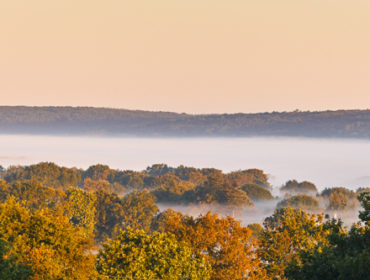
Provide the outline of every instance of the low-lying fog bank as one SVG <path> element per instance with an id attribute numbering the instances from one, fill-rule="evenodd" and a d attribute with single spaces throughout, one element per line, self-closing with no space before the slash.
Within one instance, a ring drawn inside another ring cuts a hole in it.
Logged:
<path id="1" fill-rule="evenodd" d="M 181 213 L 195 217 L 205 214 L 210 211 L 217 214 L 222 217 L 230 216 L 240 221 L 243 226 L 247 226 L 250 224 L 257 223 L 262 224 L 266 217 L 271 216 L 276 208 L 277 204 L 280 200 L 277 199 L 266 202 L 256 202 L 254 207 L 245 207 L 238 209 L 222 205 L 190 205 L 168 204 L 157 204 L 161 212 L 170 209 L 181 212 Z M 358 214 L 361 207 L 357 207 L 346 211 L 336 210 L 338 211 L 321 209 L 321 211 L 306 211 L 311 213 L 329 215 L 326 217 L 330 218 L 341 219 L 345 226 L 349 226 L 353 223 L 359 221 Z"/>
<path id="2" fill-rule="evenodd" d="M 43 161 L 52 161 L 63 166 L 84 168 L 97 163 L 107 164 L 112 168 L 138 170 L 142 170 L 155 163 L 165 163 L 171 166 L 186 165 L 200 168 L 209 167 L 217 168 L 226 172 L 251 168 L 263 169 L 270 177 L 270 183 L 274 186 L 280 186 L 289 179 L 306 180 L 314 182 L 320 191 L 326 187 L 341 186 L 353 189 L 370 185 L 370 171 L 369 167 L 370 149 L 370 140 L 330 139 L 292 138 L 273 137 L 259 138 L 130 138 L 37 136 L 23 135 L 0 135 L 0 165 L 6 167 L 10 165 L 28 165 Z"/>

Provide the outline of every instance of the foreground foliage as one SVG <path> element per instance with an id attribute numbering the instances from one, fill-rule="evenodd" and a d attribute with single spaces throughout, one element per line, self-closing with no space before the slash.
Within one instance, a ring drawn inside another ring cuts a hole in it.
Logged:
<path id="1" fill-rule="evenodd" d="M 33 276 L 29 279 L 87 279 L 94 275 L 93 256 L 86 254 L 87 250 L 92 249 L 92 240 L 86 236 L 83 230 L 74 226 L 70 223 L 68 218 L 54 211 L 47 209 L 43 209 L 32 212 L 14 199 L 11 199 L 0 205 L 0 231 L 3 235 L 2 239 L 11 245 L 8 253 L 10 258 L 31 268 L 33 272 Z"/>
<path id="2" fill-rule="evenodd" d="M 258 254 L 265 263 L 265 267 L 269 274 L 275 279 L 280 279 L 285 277 L 285 270 L 288 264 L 293 261 L 300 262 L 300 251 L 314 248 L 317 245 L 328 243 L 326 238 L 330 231 L 326 228 L 321 215 L 310 215 L 301 210 L 290 208 L 282 208 L 275 211 L 271 217 L 266 218 L 264 224 L 265 230 L 260 233 Z"/>
<path id="3" fill-rule="evenodd" d="M 349 232 L 343 232 L 337 223 L 332 223 L 336 228 L 328 237 L 329 243 L 322 247 L 317 246 L 311 249 L 304 249 L 299 252 L 301 261 L 299 262 L 295 261 L 291 263 L 287 270 L 288 279 L 317 280 L 334 279 L 343 280 L 350 279 L 357 280 L 368 279 L 370 274 L 370 227 L 369 223 L 370 201 L 370 193 L 364 193 L 360 195 L 361 203 L 365 210 L 359 213 L 362 223 L 354 224 Z"/>
<path id="4" fill-rule="evenodd" d="M 198 280 L 205 280 L 210 279 L 210 266 L 206 264 L 204 258 L 194 257 L 191 249 L 184 244 L 177 241 L 173 235 L 168 233 L 155 233 L 151 235 L 146 234 L 144 231 L 127 229 L 126 231 L 122 231 L 118 237 L 104 245 L 104 249 L 99 254 L 97 258 L 97 269 L 100 274 L 117 279 L 132 279 L 153 280 L 157 279 L 170 280 L 183 280 L 187 279 Z"/>
<path id="5" fill-rule="evenodd" d="M 191 248 L 198 257 L 205 257 L 207 263 L 211 265 L 212 269 L 212 279 L 224 280 L 241 279 L 257 279 L 265 273 L 261 268 L 259 260 L 255 258 L 254 249 L 250 238 L 252 233 L 250 229 L 241 226 L 239 222 L 230 217 L 224 218 L 219 218 L 218 215 L 209 213 L 202 215 L 195 219 L 190 216 L 184 216 L 180 213 L 171 210 L 167 210 L 157 217 L 157 220 L 153 226 L 156 230 L 173 233 L 179 241 L 185 242 Z"/>
<path id="6" fill-rule="evenodd" d="M 29 279 L 32 275 L 33 274 L 31 268 L 22 263 L 17 262 L 17 260 L 13 257 L 8 255 L 9 251 L 9 244 L 5 241 L 0 239 L 0 279 L 17 280 L 24 280 Z M 2 235 L 0 235 L 1 239 Z"/>

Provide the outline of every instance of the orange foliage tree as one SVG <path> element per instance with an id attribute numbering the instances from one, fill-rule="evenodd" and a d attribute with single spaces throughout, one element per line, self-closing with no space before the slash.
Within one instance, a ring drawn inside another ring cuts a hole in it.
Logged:
<path id="1" fill-rule="evenodd" d="M 197 218 L 186 216 L 172 210 L 168 210 L 159 214 L 153 224 L 153 229 L 165 232 L 170 232 L 174 234 L 179 241 L 183 241 L 191 247 L 197 256 L 204 256 L 212 268 L 212 274 L 211 279 L 218 280 L 253 279 L 267 279 L 256 256 L 254 250 L 254 246 L 251 240 L 251 230 L 241 226 L 239 222 L 230 217 L 224 218 L 220 218 L 217 214 L 213 214 L 209 212 L 205 215 L 201 215 Z"/>

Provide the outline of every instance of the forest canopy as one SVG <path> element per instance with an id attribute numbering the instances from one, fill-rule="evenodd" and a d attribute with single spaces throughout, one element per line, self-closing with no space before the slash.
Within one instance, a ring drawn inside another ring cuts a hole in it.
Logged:
<path id="1" fill-rule="evenodd" d="M 295 188 L 285 190 L 284 197 L 273 197 L 268 177 L 262 170 L 250 169 L 225 173 L 214 168 L 172 167 L 162 164 L 155 164 L 142 171 L 118 170 L 99 164 L 84 169 L 61 167 L 49 161 L 27 166 L 12 166 L 0 169 L 0 279 L 52 279 L 99 279 L 172 280 L 209 279 L 213 280 L 258 279 L 365 279 L 369 272 L 369 243 L 370 192 L 368 188 L 361 188 L 355 191 L 340 187 L 326 189 L 314 196 L 306 194 L 297 194 Z M 347 222 L 348 229 L 341 220 L 325 216 L 342 212 L 351 213 L 359 217 L 353 224 Z M 263 215 L 258 223 L 246 224 L 242 217 L 255 215 L 259 209 Z M 271 212 L 266 212 L 266 205 L 272 207 Z M 303 183 L 311 190 L 313 184 Z M 330 265 L 331 271 L 326 270 L 325 265 Z"/>

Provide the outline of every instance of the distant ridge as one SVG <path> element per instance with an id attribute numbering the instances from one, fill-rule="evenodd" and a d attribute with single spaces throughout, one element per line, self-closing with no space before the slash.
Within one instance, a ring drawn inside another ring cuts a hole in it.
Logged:
<path id="1" fill-rule="evenodd" d="M 234 137 L 267 136 L 321 137 L 356 138 L 370 138 L 370 110 L 307 111 L 279 112 L 246 114 L 241 113 L 235 114 L 204 114 L 196 115 L 165 112 L 87 107 L 56 107 L 0 106 L 0 134 L 47 134 L 70 135 L 95 135 L 118 136 L 159 137 Z"/>

